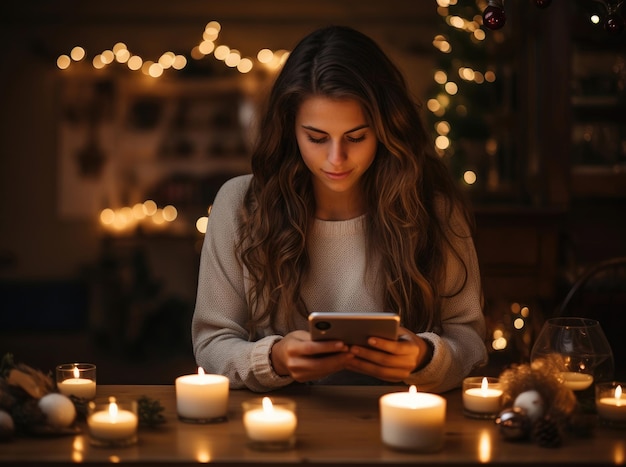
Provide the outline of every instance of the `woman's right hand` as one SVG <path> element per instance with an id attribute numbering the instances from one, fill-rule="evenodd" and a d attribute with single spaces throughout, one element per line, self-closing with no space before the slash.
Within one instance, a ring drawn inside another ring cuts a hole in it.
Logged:
<path id="1" fill-rule="evenodd" d="M 349 351 L 349 347 L 341 341 L 311 341 L 310 332 L 299 330 L 287 334 L 272 346 L 270 358 L 274 371 L 281 376 L 291 376 L 295 381 L 305 382 L 319 379 L 342 370 L 346 365 L 347 361 L 355 357 Z"/>

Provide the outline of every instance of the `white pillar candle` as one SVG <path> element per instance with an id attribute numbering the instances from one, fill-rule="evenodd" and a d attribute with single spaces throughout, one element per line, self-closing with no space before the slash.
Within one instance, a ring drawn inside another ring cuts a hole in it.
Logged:
<path id="1" fill-rule="evenodd" d="M 574 391 L 581 391 L 586 389 L 590 387 L 594 380 L 593 375 L 577 372 L 561 372 L 559 375 L 559 379 L 563 385 L 570 389 Z"/>
<path id="2" fill-rule="evenodd" d="M 94 364 L 80 363 L 73 364 L 63 364 L 57 366 L 57 388 L 60 393 L 66 396 L 72 396 L 89 400 L 93 400 L 96 395 L 96 368 Z"/>
<path id="3" fill-rule="evenodd" d="M 446 408 L 446 401 L 443 397 L 434 394 L 417 392 L 416 387 L 412 385 L 408 392 L 390 393 L 382 396 L 379 400 L 379 405 L 381 417 L 381 435 L 383 443 L 397 449 L 429 452 L 440 450 L 444 443 L 444 427 Z"/>
<path id="4" fill-rule="evenodd" d="M 203 423 L 222 420 L 226 417 L 228 409 L 229 381 L 225 376 L 220 375 L 206 374 L 202 368 L 198 368 L 198 374 L 186 375 L 176 378 L 175 385 L 177 408 L 177 413 L 182 420 Z"/>
<path id="5" fill-rule="evenodd" d="M 618 384 L 614 390 L 600 388 L 596 403 L 597 412 L 602 419 L 613 422 L 618 422 L 626 424 L 626 394 L 623 394 L 623 390 L 622 386 Z"/>
<path id="6" fill-rule="evenodd" d="M 494 415 L 498 414 L 501 408 L 501 399 L 503 392 L 500 388 L 499 381 L 493 378 L 467 377 L 463 383 L 463 392 L 462 396 L 464 408 L 469 416 L 473 414 Z"/>
<path id="7" fill-rule="evenodd" d="M 136 435 L 138 424 L 138 417 L 134 412 L 120 408 L 115 398 L 110 398 L 108 406 L 105 410 L 95 410 L 88 415 L 87 422 L 89 430 L 92 437 L 98 440 L 105 441 L 122 441 L 134 438 Z"/>

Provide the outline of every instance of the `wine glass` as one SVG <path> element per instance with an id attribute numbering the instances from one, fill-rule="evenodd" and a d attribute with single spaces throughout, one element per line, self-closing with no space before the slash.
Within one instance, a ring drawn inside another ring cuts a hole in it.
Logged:
<path id="1" fill-rule="evenodd" d="M 548 319 L 544 324 L 531 350 L 530 358 L 531 362 L 539 358 L 551 359 L 558 367 L 560 381 L 567 387 L 573 390 L 579 402 L 588 408 L 595 407 L 595 384 L 601 382 L 612 381 L 614 373 L 614 359 L 612 350 L 599 322 L 593 319 L 578 317 L 560 317 Z"/>

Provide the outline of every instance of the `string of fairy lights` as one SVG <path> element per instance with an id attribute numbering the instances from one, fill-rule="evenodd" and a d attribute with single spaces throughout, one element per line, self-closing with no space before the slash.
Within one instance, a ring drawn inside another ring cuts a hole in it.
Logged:
<path id="1" fill-rule="evenodd" d="M 190 59 L 201 60 L 209 56 L 223 63 L 227 67 L 234 69 L 243 74 L 251 72 L 256 66 L 260 65 L 269 70 L 276 70 L 280 68 L 288 56 L 288 51 L 281 49 L 276 51 L 266 48 L 260 49 L 256 54 L 255 59 L 243 56 L 239 50 L 218 42 L 221 29 L 221 24 L 217 21 L 210 21 L 205 27 L 200 41 L 189 51 Z M 140 72 L 149 77 L 158 78 L 162 76 L 166 70 L 183 70 L 188 64 L 188 58 L 184 55 L 175 53 L 171 51 L 164 51 L 157 60 L 148 60 L 132 52 L 124 42 L 116 42 L 111 49 L 107 49 L 98 53 L 91 58 L 91 64 L 93 68 L 99 70 L 115 64 L 127 65 L 128 70 Z M 67 70 L 73 65 L 86 61 L 88 57 L 84 47 L 77 45 L 68 53 L 59 55 L 56 62 L 58 69 Z"/>

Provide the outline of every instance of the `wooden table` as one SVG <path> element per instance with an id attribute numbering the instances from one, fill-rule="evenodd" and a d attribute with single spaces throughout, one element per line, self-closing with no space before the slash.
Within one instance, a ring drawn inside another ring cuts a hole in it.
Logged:
<path id="1" fill-rule="evenodd" d="M 79 463 L 94 465 L 121 463 L 168 466 L 204 463 L 229 466 L 246 465 L 285 466 L 301 464 L 313 464 L 326 467 L 349 464 L 355 466 L 378 465 L 395 466 L 415 464 L 437 464 L 466 465 L 487 463 L 494 465 L 527 464 L 550 465 L 618 465 L 626 463 L 626 431 L 597 426 L 592 437 L 578 438 L 569 434 L 559 448 L 545 448 L 528 441 L 506 441 L 493 421 L 466 418 L 462 412 L 461 392 L 457 390 L 444 394 L 447 400 L 445 446 L 440 452 L 430 454 L 399 452 L 386 447 L 381 443 L 378 401 L 381 395 L 388 392 L 405 391 L 403 387 L 379 386 L 295 386 L 269 394 L 293 398 L 297 404 L 298 425 L 296 448 L 282 452 L 259 452 L 248 448 L 243 425 L 241 402 L 261 395 L 244 390 L 230 390 L 228 420 L 221 423 L 202 425 L 180 422 L 177 417 L 174 386 L 107 386 L 99 385 L 98 397 L 116 396 L 138 398 L 143 395 L 159 400 L 165 408 L 166 423 L 155 429 L 140 429 L 138 444 L 124 448 L 106 448 L 90 446 L 87 430 L 77 435 L 46 438 L 19 437 L 0 444 L 0 463 L 23 467 L 48 463 L 57 467 Z"/>

